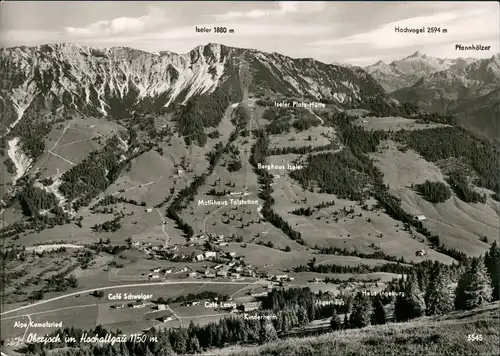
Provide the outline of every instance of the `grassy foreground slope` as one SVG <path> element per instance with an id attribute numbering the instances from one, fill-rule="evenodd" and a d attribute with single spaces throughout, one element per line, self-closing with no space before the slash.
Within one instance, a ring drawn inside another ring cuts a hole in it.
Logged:
<path id="1" fill-rule="evenodd" d="M 406 323 L 390 323 L 383 325 L 370 326 L 362 329 L 352 329 L 339 331 L 315 337 L 295 338 L 277 341 L 257 347 L 244 348 L 240 347 L 234 347 L 221 350 L 217 353 L 211 352 L 210 355 L 228 356 L 281 355 L 307 356 L 380 355 L 388 356 L 421 355 L 470 355 L 487 356 L 500 355 L 499 306 L 497 302 L 480 308 L 465 312 L 454 312 L 443 316 L 418 318 Z M 468 335 L 482 335 L 483 341 L 468 341 Z"/>

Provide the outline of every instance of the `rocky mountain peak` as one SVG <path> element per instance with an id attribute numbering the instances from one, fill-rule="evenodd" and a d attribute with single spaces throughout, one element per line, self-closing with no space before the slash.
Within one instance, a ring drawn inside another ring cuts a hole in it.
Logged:
<path id="1" fill-rule="evenodd" d="M 419 51 L 417 51 L 412 54 L 406 57 L 405 59 L 415 58 L 419 58 L 426 59 L 429 57 L 427 55 L 423 54 Z"/>

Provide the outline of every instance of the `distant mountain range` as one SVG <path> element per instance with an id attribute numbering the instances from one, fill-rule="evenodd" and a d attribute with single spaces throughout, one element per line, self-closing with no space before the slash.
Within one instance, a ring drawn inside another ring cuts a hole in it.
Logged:
<path id="1" fill-rule="evenodd" d="M 410 86 L 416 83 L 423 77 L 438 72 L 450 69 L 454 70 L 464 68 L 478 60 L 473 58 L 443 59 L 430 57 L 417 51 L 411 55 L 400 60 L 393 61 L 390 64 L 380 61 L 372 65 L 365 67 L 365 70 L 375 78 L 384 88 L 388 92 L 392 92 L 396 90 Z"/>
<path id="2" fill-rule="evenodd" d="M 409 102 L 417 105 L 425 110 L 442 114 L 454 114 L 464 126 L 500 141 L 500 117 L 498 116 L 500 101 L 498 94 L 500 86 L 500 54 L 484 59 L 463 58 L 453 59 L 443 59 L 431 57 L 417 52 L 407 57 L 387 64 L 381 61 L 365 68 L 394 98 L 401 102 Z"/>

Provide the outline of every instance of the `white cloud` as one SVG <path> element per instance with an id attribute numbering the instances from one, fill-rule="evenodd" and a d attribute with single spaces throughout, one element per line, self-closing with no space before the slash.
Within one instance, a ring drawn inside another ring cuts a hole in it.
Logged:
<path id="1" fill-rule="evenodd" d="M 228 29 L 234 29 L 234 33 L 230 33 L 222 34 L 213 32 L 213 28 L 220 25 L 216 24 L 205 24 L 193 26 L 183 26 L 162 31 L 145 33 L 134 36 L 102 36 L 98 38 L 93 38 L 91 42 L 98 43 L 127 43 L 131 42 L 138 43 L 142 43 L 153 42 L 160 43 L 165 41 L 197 39 L 204 43 L 208 42 L 225 43 L 232 39 L 269 37 L 269 33 L 285 36 L 308 36 L 321 35 L 331 31 L 331 26 L 321 25 L 296 26 L 292 24 L 265 24 L 257 26 L 249 23 L 239 23 L 238 22 L 223 24 Z M 212 29 L 211 33 L 199 32 L 195 32 L 195 27 Z"/>
<path id="2" fill-rule="evenodd" d="M 282 1 L 278 3 L 278 9 L 272 9 L 266 10 L 262 9 L 258 9 L 247 11 L 232 11 L 222 14 L 210 15 L 215 17 L 219 20 L 229 20 L 239 18 L 248 18 L 277 17 L 295 13 L 310 13 L 323 10 L 325 6 L 324 2 L 309 1 L 305 2 L 291 1 Z"/>
<path id="3" fill-rule="evenodd" d="M 316 41 L 308 44 L 311 46 L 332 46 L 353 45 L 366 46 L 373 49 L 387 49 L 429 45 L 443 44 L 453 42 L 460 43 L 498 36 L 499 30 L 498 26 L 499 20 L 499 16 L 498 12 L 494 12 L 482 10 L 453 12 L 447 12 L 430 16 L 415 17 L 386 24 L 379 27 L 375 30 L 337 39 Z M 448 33 L 399 33 L 395 32 L 395 27 L 406 28 L 439 27 L 442 29 L 446 28 Z"/>
<path id="4" fill-rule="evenodd" d="M 2 30 L 0 33 L 0 44 L 9 46 L 26 45 L 33 45 L 41 43 L 45 43 L 56 42 L 61 41 L 62 37 L 61 37 L 59 32 L 55 31 L 29 30 Z"/>
<path id="5" fill-rule="evenodd" d="M 85 27 L 78 28 L 72 27 L 66 27 L 65 30 L 70 37 L 85 38 L 89 38 L 105 36 L 110 36 L 132 34 L 136 34 L 166 21 L 166 13 L 160 9 L 154 7 L 150 9 L 148 14 L 137 18 L 127 17 L 121 17 L 110 20 L 99 21 L 91 24 Z"/>
<path id="6" fill-rule="evenodd" d="M 279 4 L 279 13 L 284 14 L 290 13 L 305 12 L 315 12 L 323 10 L 325 7 L 325 2 L 307 1 L 300 2 L 298 1 L 280 1 Z"/>

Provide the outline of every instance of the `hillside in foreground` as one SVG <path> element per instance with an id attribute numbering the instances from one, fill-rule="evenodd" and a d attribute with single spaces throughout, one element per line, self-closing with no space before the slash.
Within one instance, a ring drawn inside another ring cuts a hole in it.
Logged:
<path id="1" fill-rule="evenodd" d="M 410 322 L 371 326 L 360 329 L 344 330 L 315 337 L 295 338 L 277 341 L 257 347 L 242 348 L 238 347 L 227 348 L 209 355 L 225 356 L 290 355 L 300 356 L 305 355 L 323 356 L 364 355 L 459 355 L 500 355 L 499 345 L 500 341 L 498 324 L 499 320 L 499 306 L 497 302 L 489 304 L 484 307 L 464 312 L 454 312 L 443 316 L 418 318 Z M 482 336 L 482 341 L 469 341 L 469 335 Z"/>

